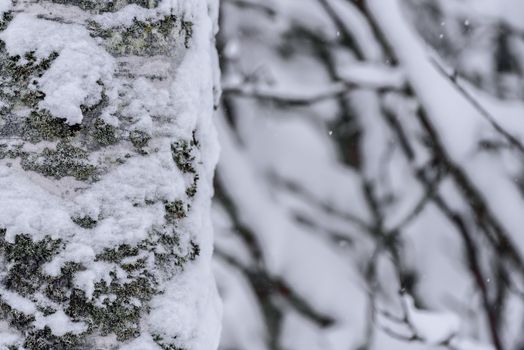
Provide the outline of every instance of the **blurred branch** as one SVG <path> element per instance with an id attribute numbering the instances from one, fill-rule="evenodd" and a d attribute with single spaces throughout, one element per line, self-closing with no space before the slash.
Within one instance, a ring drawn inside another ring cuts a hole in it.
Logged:
<path id="1" fill-rule="evenodd" d="M 507 23 L 507 28 L 509 33 L 514 36 L 519 38 L 520 40 L 524 40 L 524 30 L 517 28 L 508 24 Z"/>
<path id="2" fill-rule="evenodd" d="M 426 344 L 430 343 L 417 331 L 416 326 L 409 316 L 409 306 L 407 305 L 406 296 L 404 290 L 399 292 L 402 316 L 396 316 L 384 310 L 378 310 L 378 313 L 393 324 L 404 326 L 410 334 L 406 335 L 398 332 L 385 325 L 379 325 L 380 329 L 393 338 L 401 341 L 410 342 L 416 342 Z M 436 344 L 430 344 L 439 347 L 444 347 L 450 350 L 458 350 L 451 343 L 454 338 L 455 338 L 456 334 L 452 333 L 447 338 L 442 340 Z"/>
<path id="3" fill-rule="evenodd" d="M 426 190 L 419 200 L 403 219 L 392 229 L 390 231 L 393 233 L 399 233 L 408 225 L 415 219 L 417 218 L 419 214 L 423 211 L 428 203 L 430 203 L 434 196 L 438 191 L 438 187 L 443 177 L 439 177 L 432 181 L 428 180 L 426 186 Z M 424 171 L 420 170 L 416 172 Z"/>
<path id="4" fill-rule="evenodd" d="M 274 89 L 244 85 L 237 85 L 223 86 L 223 94 L 254 98 L 261 100 L 285 105 L 296 106 L 306 106 L 321 102 L 341 96 L 348 92 L 348 85 L 341 83 L 336 83 L 321 91 L 309 93 L 304 92 L 302 93 L 278 91 Z"/>
<path id="5" fill-rule="evenodd" d="M 461 168 L 453 162 L 447 154 L 441 141 L 424 110 L 420 109 L 417 115 L 431 141 L 428 147 L 441 167 L 445 168 L 462 192 L 463 196 L 467 198 L 471 209 L 476 218 L 480 230 L 484 231 L 494 248 L 503 259 L 508 258 L 514 263 L 519 271 L 522 271 L 522 260 L 513 243 L 496 218 L 489 210 L 483 198 Z M 487 286 L 485 282 L 473 238 L 461 216 L 453 212 L 436 191 L 434 183 L 429 177 L 427 172 L 421 171 L 415 171 L 416 178 L 425 186 L 428 197 L 433 202 L 455 227 L 462 237 L 466 250 L 466 256 L 472 276 L 482 295 L 483 305 L 488 323 L 493 344 L 497 350 L 503 349 L 494 312 L 494 308 L 489 299 Z M 400 124 L 393 124 L 397 127 L 393 129 L 399 138 L 403 139 L 405 146 L 403 150 L 406 157 L 410 162 L 414 161 L 409 140 Z M 390 123 L 393 116 L 389 115 Z M 498 236 L 493 238 L 493 233 Z"/>
<path id="6" fill-rule="evenodd" d="M 244 241 L 255 261 L 251 266 L 245 266 L 236 258 L 217 248 L 214 255 L 241 270 L 248 279 L 254 290 L 263 308 L 265 320 L 270 334 L 268 340 L 270 349 L 281 350 L 279 343 L 281 328 L 281 320 L 283 313 L 276 297 L 280 298 L 296 311 L 320 327 L 329 327 L 337 321 L 318 310 L 312 305 L 281 276 L 274 276 L 267 266 L 262 244 L 259 240 L 260 235 L 242 221 L 240 217 L 238 205 L 224 189 L 224 180 L 219 171 L 215 179 L 215 198 L 222 203 L 235 228 L 234 232 L 238 234 Z M 234 113 L 234 110 L 229 110 L 224 113 Z M 237 119 L 233 114 L 230 119 Z"/>
<path id="7" fill-rule="evenodd" d="M 489 214 L 481 196 L 473 186 L 463 172 L 458 166 L 451 162 L 444 150 L 436 133 L 423 111 L 420 111 L 419 116 L 427 131 L 432 139 L 432 149 L 440 162 L 444 162 L 447 168 L 459 187 L 463 191 L 463 195 L 470 198 L 469 202 L 473 211 L 477 216 L 478 223 L 484 222 L 488 220 L 497 227 L 498 238 L 492 241 L 496 250 L 504 256 L 504 250 L 511 250 L 511 258 L 519 267 L 521 263 L 519 254 L 512 243 L 508 242 L 504 244 L 502 248 L 497 240 L 510 240 L 496 221 L 494 217 Z M 480 291 L 482 296 L 483 306 L 489 326 L 493 344 L 495 349 L 499 350 L 503 349 L 494 312 L 494 306 L 490 303 L 488 289 L 484 279 L 476 248 L 471 234 L 468 229 L 462 217 L 451 210 L 438 193 L 432 193 L 431 199 L 454 226 L 461 235 L 463 241 L 466 249 L 466 257 L 472 276 Z M 427 193 L 431 193 L 434 191 L 432 183 L 425 172 L 416 172 L 417 178 L 425 185 Z M 481 229 L 490 237 L 487 227 L 481 225 Z"/>
<path id="8" fill-rule="evenodd" d="M 270 5 L 256 1 L 244 0 L 223 0 L 223 2 L 232 4 L 240 8 L 249 8 L 262 11 L 263 12 L 270 16 L 275 16 L 277 15 L 277 11 Z"/>
<path id="9" fill-rule="evenodd" d="M 332 20 L 341 36 L 342 42 L 345 46 L 352 49 L 356 56 L 360 60 L 364 60 L 364 55 L 362 51 L 359 47 L 357 41 L 352 33 L 348 29 L 344 23 L 343 19 L 339 15 L 328 0 L 318 0 L 319 3 L 323 8 L 326 13 Z"/>
<path id="10" fill-rule="evenodd" d="M 327 203 L 325 203 L 319 199 L 312 193 L 305 188 L 301 186 L 297 183 L 286 179 L 276 174 L 271 174 L 272 179 L 278 184 L 284 187 L 289 191 L 301 196 L 309 203 L 311 203 L 318 207 L 327 214 L 335 216 L 339 218 L 347 221 L 357 226 L 361 229 L 368 232 L 372 232 L 373 228 L 367 223 L 365 221 L 354 214 L 344 211 L 342 211 Z"/>
<path id="11" fill-rule="evenodd" d="M 298 223 L 314 229 L 317 231 L 319 231 L 329 239 L 335 243 L 339 245 L 350 246 L 354 244 L 354 241 L 351 236 L 347 233 L 338 232 L 317 222 L 313 220 L 308 216 L 302 213 L 294 212 L 293 217 Z M 353 235 L 356 236 L 356 234 Z"/>
<path id="12" fill-rule="evenodd" d="M 243 271 L 250 281 L 258 297 L 264 300 L 266 305 L 268 298 L 275 296 L 281 297 L 285 300 L 298 312 L 302 314 L 321 327 L 329 327 L 335 323 L 334 319 L 317 311 L 303 298 L 287 283 L 279 277 L 271 276 L 265 269 L 253 268 L 244 266 L 234 257 L 216 248 L 215 253 L 217 257 Z"/>
<path id="13" fill-rule="evenodd" d="M 234 84 L 230 85 L 224 84 L 222 88 L 223 94 L 227 95 L 254 98 L 265 101 L 291 106 L 307 106 L 333 99 L 341 98 L 353 89 L 374 90 L 380 92 L 397 91 L 401 88 L 394 84 L 382 84 L 359 82 L 347 80 L 344 81 L 340 80 L 318 91 L 312 92 L 304 91 L 300 92 L 292 91 L 280 91 L 275 88 L 242 84 Z"/>
<path id="14" fill-rule="evenodd" d="M 474 241 L 463 219 L 459 214 L 452 211 L 444 202 L 440 197 L 436 197 L 436 203 L 442 211 L 452 222 L 462 236 L 466 251 L 466 256 L 469 268 L 480 291 L 484 308 L 486 315 L 493 344 L 496 350 L 502 350 L 503 348 L 498 326 L 497 319 L 495 315 L 495 306 L 490 302 L 488 289 L 478 256 L 478 249 L 475 245 Z"/>
<path id="15" fill-rule="evenodd" d="M 422 110 L 418 115 L 432 139 L 432 148 L 440 162 L 444 162 L 451 175 L 469 202 L 472 210 L 477 219 L 480 230 L 484 231 L 496 250 L 503 259 L 508 258 L 516 265 L 518 270 L 522 271 L 522 261 L 518 252 L 509 238 L 495 218 L 489 211 L 483 199 L 473 185 L 460 168 L 451 161 L 445 152 L 435 131 Z M 466 249 L 467 262 L 473 278 L 481 293 L 484 309 L 495 349 L 499 350 L 503 348 L 498 328 L 498 324 L 494 306 L 489 299 L 489 294 L 482 270 L 474 240 L 465 223 L 464 219 L 458 214 L 452 211 L 438 193 L 434 193 L 430 198 L 460 233 Z M 428 194 L 432 189 L 431 182 L 425 172 L 417 172 L 417 177 L 426 187 Z M 498 237 L 494 239 L 489 231 L 490 226 L 494 229 Z"/>
<path id="16" fill-rule="evenodd" d="M 482 189 L 477 186 L 471 175 L 460 163 L 456 163 L 448 153 L 446 146 L 423 108 L 419 109 L 413 122 L 421 127 L 418 135 L 407 132 L 406 120 L 386 111 L 383 105 L 383 116 L 386 126 L 394 135 L 415 177 L 424 190 L 409 212 L 391 230 L 383 226 L 389 208 L 380 195 L 382 188 L 369 179 L 364 171 L 360 171 L 362 190 L 366 196 L 366 203 L 373 215 L 370 224 L 353 214 L 327 204 L 306 188 L 302 188 L 294 182 L 285 183 L 289 190 L 296 192 L 318 212 L 330 214 L 329 218 L 342 218 L 366 232 L 371 233 L 377 244 L 377 249 L 369 264 L 369 275 L 375 274 L 375 265 L 382 251 L 390 253 L 398 270 L 400 284 L 404 286 L 408 271 L 402 270 L 403 255 L 401 231 L 420 215 L 429 203 L 433 205 L 457 233 L 464 247 L 464 259 L 469 267 L 465 275 L 472 279 L 479 293 L 482 304 L 478 308 L 485 318 L 494 346 L 497 350 L 503 349 L 500 332 L 502 315 L 496 309 L 506 297 L 507 288 L 495 290 L 495 286 L 486 282 L 484 274 L 491 270 L 484 263 L 484 247 L 498 259 L 497 272 L 510 291 L 519 295 L 523 294 L 511 282 L 511 278 L 518 273 L 524 276 L 524 261 L 511 236 L 492 208 Z M 318 0 L 340 33 L 341 39 L 334 45 L 307 28 L 301 32 L 312 43 L 315 50 L 313 54 L 323 63 L 331 81 L 327 86 L 311 91 L 300 89 L 284 91 L 268 86 L 259 86 L 245 81 L 240 84 L 224 86 L 224 97 L 230 102 L 240 98 L 250 98 L 285 106 L 308 106 L 327 101 L 335 101 L 339 107 L 337 125 L 341 131 L 337 139 L 333 138 L 342 152 L 356 154 L 353 160 L 344 160 L 345 164 L 359 171 L 366 160 L 361 158 L 365 152 L 361 151 L 360 133 L 367 131 L 360 124 L 359 116 L 352 108 L 352 95 L 347 95 L 353 89 L 364 89 L 376 91 L 382 100 L 384 92 L 393 91 L 410 100 L 418 99 L 411 87 L 373 86 L 367 85 L 368 79 L 363 82 L 348 81 L 340 77 L 337 56 L 341 48 L 352 52 L 362 63 L 365 59 L 356 42 L 350 27 L 345 25 L 343 16 L 329 0 Z M 254 246 L 253 256 L 258 254 L 260 266 L 253 266 L 243 272 L 250 276 L 259 275 L 251 281 L 254 286 L 261 285 L 262 293 L 283 297 L 304 315 L 322 321 L 322 315 L 288 294 L 297 295 L 277 277 L 270 276 L 263 263 L 262 249 L 254 233 L 237 221 L 234 225 L 241 228 L 240 234 Z M 431 57 L 433 65 L 493 128 L 524 155 L 524 144 L 500 125 L 495 117 L 469 92 L 457 80 L 456 73 L 449 73 L 443 65 Z M 391 336 L 403 341 L 425 342 L 407 316 L 407 310 L 403 304 L 403 318 L 380 310 L 381 315 L 389 320 L 406 326 L 410 334 L 399 334 L 387 327 L 382 330 Z M 375 20 L 368 14 L 364 0 L 346 0 L 361 11 L 364 18 L 370 25 L 389 62 L 397 62 Z M 460 211 L 454 209 L 444 194 L 439 193 L 439 186 L 443 178 L 448 178 L 464 205 Z M 256 9 L 275 16 L 275 8 L 263 1 L 224 0 L 236 6 Z M 300 212 L 293 218 L 300 223 L 314 227 L 336 239 L 344 238 Z M 373 323 L 374 298 L 379 289 L 377 278 L 367 276 L 370 287 L 371 311 Z M 418 160 L 419 142 L 425 146 L 431 160 L 421 168 Z M 234 115 L 234 109 L 228 108 L 231 112 L 227 119 L 233 124 L 240 116 Z M 450 338 L 438 345 L 455 350 Z"/>
<path id="17" fill-rule="evenodd" d="M 458 82 L 456 72 L 448 73 L 444 67 L 433 57 L 429 57 L 431 62 L 440 74 L 447 78 L 461 95 L 479 112 L 484 119 L 488 121 L 495 130 L 509 141 L 511 145 L 518 149 L 520 152 L 524 154 L 524 145 L 515 137 L 508 132 L 501 126 L 497 122 L 495 117 L 474 97 Z"/>

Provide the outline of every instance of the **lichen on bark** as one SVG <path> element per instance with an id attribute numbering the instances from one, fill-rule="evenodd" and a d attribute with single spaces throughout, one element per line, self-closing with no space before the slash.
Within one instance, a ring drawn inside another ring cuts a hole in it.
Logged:
<path id="1" fill-rule="evenodd" d="M 177 334 L 159 330 L 148 323 L 152 300 L 166 293 L 166 284 L 184 271 L 186 266 L 199 258 L 202 252 L 192 216 L 193 204 L 202 182 L 201 149 L 196 134 L 178 126 L 173 88 L 178 67 L 191 45 L 195 25 L 177 7 L 166 13 L 156 0 L 113 1 L 93 0 L 35 0 L 17 4 L 0 18 L 0 205 L 0 318 L 18 338 L 10 345 L 10 349 L 93 349 L 98 348 L 117 349 L 138 339 L 147 339 L 161 349 L 185 349 Z M 71 90 L 64 90 L 64 105 L 80 111 L 81 118 L 66 118 L 48 105 L 50 73 L 63 84 L 71 84 Z M 94 49 L 106 52 L 101 62 L 108 66 L 94 75 L 83 65 L 81 74 L 73 69 L 78 51 L 87 57 L 100 58 L 99 51 L 87 52 Z M 151 104 L 149 87 L 155 89 L 162 100 Z M 126 21 L 120 20 L 127 10 L 141 15 Z M 24 40 L 12 35 L 23 31 L 33 33 Z M 57 28 L 64 29 L 63 35 L 55 35 Z"/>

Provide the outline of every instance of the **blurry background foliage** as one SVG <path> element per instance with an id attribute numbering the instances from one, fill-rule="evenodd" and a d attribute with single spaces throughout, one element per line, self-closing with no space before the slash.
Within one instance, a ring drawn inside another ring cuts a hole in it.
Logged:
<path id="1" fill-rule="evenodd" d="M 470 350 L 491 349 L 524 349 L 523 258 L 524 190 L 523 153 L 524 127 L 524 1 L 515 0 L 222 0 L 219 46 L 224 91 L 217 119 L 223 154 L 217 173 L 214 218 L 216 236 L 215 269 L 225 308 L 221 350 L 440 349 Z"/>

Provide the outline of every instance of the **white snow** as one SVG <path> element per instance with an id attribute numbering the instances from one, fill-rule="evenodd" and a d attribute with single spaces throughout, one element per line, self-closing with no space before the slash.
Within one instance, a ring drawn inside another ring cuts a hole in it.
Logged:
<path id="1" fill-rule="evenodd" d="M 20 55 L 22 58 L 19 64 L 23 64 L 27 61 L 24 57 L 26 52 L 34 51 L 36 57 L 40 60 L 47 58 L 54 52 L 59 54 L 58 58 L 38 81 L 39 87 L 46 95 L 44 99 L 40 104 L 41 108 L 46 109 L 54 116 L 65 119 L 70 125 L 81 123 L 83 118 L 80 105 L 93 106 L 102 99 L 102 87 L 99 82 L 107 86 L 111 85 L 115 62 L 113 58 L 95 42 L 86 29 L 78 25 L 64 24 L 42 19 L 38 19 L 31 15 L 22 13 L 16 16 L 5 31 L 0 34 L 0 39 L 4 41 L 10 55 Z"/>
<path id="2" fill-rule="evenodd" d="M 196 126 L 199 134 L 201 157 L 198 167 L 200 171 L 199 190 L 191 206 L 191 214 L 184 223 L 186 229 L 195 234 L 194 238 L 201 248 L 199 258 L 166 286 L 165 294 L 155 297 L 151 303 L 152 309 L 148 319 L 150 329 L 172 337 L 176 336 L 182 347 L 187 347 L 196 350 L 217 349 L 221 330 L 220 322 L 222 315 L 222 309 L 215 283 L 211 263 L 211 258 L 213 247 L 213 232 L 210 215 L 211 199 L 213 192 L 212 181 L 219 150 L 211 113 L 214 104 L 213 85 L 215 83 L 216 53 L 210 45 L 216 30 L 216 19 L 210 17 L 208 11 L 216 14 L 217 2 L 207 1 L 192 2 L 190 16 L 194 21 L 191 48 L 186 54 L 173 83 L 171 91 L 173 95 L 177 118 L 175 122 L 180 134 L 189 137 Z"/>
<path id="3" fill-rule="evenodd" d="M 93 20 L 104 29 L 109 29 L 109 28 L 129 26 L 133 23 L 134 20 L 139 21 L 144 21 L 147 19 L 154 18 L 159 14 L 157 10 L 149 10 L 135 4 L 131 4 L 126 6 L 118 11 L 114 12 L 110 12 L 99 14 L 93 17 Z"/>
<path id="4" fill-rule="evenodd" d="M 449 146 L 448 150 L 454 159 L 461 161 L 476 147 L 476 142 L 479 129 L 479 124 L 482 125 L 482 119 L 474 109 L 435 68 L 428 59 L 428 54 L 422 41 L 413 31 L 403 17 L 400 4 L 397 0 L 388 0 L 380 1 L 372 0 L 368 3 L 374 16 L 389 40 L 394 43 L 393 48 L 407 76 L 422 104 L 427 110 L 433 124 L 445 144 Z"/>
<path id="5" fill-rule="evenodd" d="M 83 263 L 85 264 L 91 262 L 95 257 L 95 253 L 92 247 L 88 245 L 80 243 L 70 243 L 66 248 L 62 255 L 45 265 L 44 266 L 43 271 L 50 276 L 59 276 L 61 268 L 65 262 L 70 261 L 78 263 Z"/>
<path id="6" fill-rule="evenodd" d="M 162 350 L 162 349 L 153 339 L 150 335 L 142 335 L 137 338 L 126 344 L 122 345 L 119 349 L 124 350 Z"/>
<path id="7" fill-rule="evenodd" d="M 214 269 L 224 306 L 224 309 L 221 347 L 230 348 L 244 348 L 252 350 L 264 350 L 267 337 L 267 331 L 263 326 L 263 316 L 262 311 L 256 299 L 255 293 L 240 272 L 231 269 L 216 259 Z M 242 323 L 242 331 L 239 331 L 238 323 L 240 319 Z M 222 235 L 217 235 L 217 241 L 222 240 Z"/>
<path id="8" fill-rule="evenodd" d="M 58 336 L 62 336 L 67 333 L 78 334 L 83 332 L 87 330 L 87 325 L 82 322 L 74 322 L 65 314 L 63 310 L 59 310 L 48 316 L 44 316 L 38 313 L 36 316 L 36 320 L 34 324 L 37 329 L 42 329 L 47 326 L 51 329 L 52 334 Z"/>
<path id="9" fill-rule="evenodd" d="M 36 305 L 32 301 L 17 294 L 13 292 L 5 290 L 1 290 L 0 295 L 1 299 L 11 307 L 16 310 L 28 315 L 32 314 L 36 312 Z"/>
<path id="10" fill-rule="evenodd" d="M 378 64 L 354 62 L 343 67 L 338 68 L 338 74 L 343 80 L 347 82 L 363 88 L 380 88 L 401 89 L 405 84 L 405 80 L 403 72 L 400 69 Z"/>
<path id="11" fill-rule="evenodd" d="M 69 214 L 64 210 L 63 205 L 59 197 L 50 193 L 33 181 L 32 179 L 25 176 L 21 169 L 10 168 L 3 165 L 0 169 L 0 190 L 2 197 L 3 206 L 0 212 L 0 221 L 6 230 L 6 239 L 11 242 L 14 242 L 14 236 L 22 232 L 31 235 L 37 239 L 42 239 L 47 233 L 53 237 L 68 236 L 74 229 L 74 225 L 70 220 Z"/>
<path id="12" fill-rule="evenodd" d="M 11 346 L 15 344 L 21 339 L 20 335 L 16 334 L 16 333 L 9 329 L 9 324 L 5 321 L 0 321 L 0 349 L 4 350 L 8 350 L 8 346 Z"/>
<path id="13" fill-rule="evenodd" d="M 383 55 L 383 50 L 379 43 L 377 43 L 372 29 L 368 21 L 356 7 L 356 5 L 351 2 L 342 0 L 330 0 L 326 1 L 331 5 L 336 14 L 342 19 L 342 25 L 352 34 L 353 38 L 356 42 L 357 46 L 361 51 L 365 59 L 367 59 L 373 62 L 380 62 Z"/>
<path id="14" fill-rule="evenodd" d="M 5 13 L 11 10 L 12 8 L 12 1 L 10 0 L 0 0 L 0 16 L 1 16 Z"/>
<path id="15" fill-rule="evenodd" d="M 469 339 L 453 339 L 451 343 L 451 344 L 455 349 L 460 350 L 493 350 L 495 349 L 491 346 L 481 342 Z"/>
<path id="16" fill-rule="evenodd" d="M 418 335 L 423 338 L 425 342 L 431 345 L 437 345 L 454 337 L 460 331 L 460 319 L 455 314 L 448 312 L 433 312 L 424 310 L 420 310 L 416 308 L 412 297 L 408 295 L 403 296 L 407 309 L 407 317 L 414 327 Z"/>
<path id="17" fill-rule="evenodd" d="M 292 220 L 285 212 L 278 210 L 267 186 L 249 165 L 250 161 L 235 141 L 221 116 L 218 125 L 223 151 L 223 155 L 219 168 L 221 176 L 225 179 L 225 187 L 238 205 L 240 221 L 255 232 L 264 232 L 256 238 L 263 249 L 265 264 L 273 275 L 282 277 L 319 311 L 334 316 L 342 327 L 337 329 L 329 328 L 323 336 L 332 349 L 344 349 L 359 342 L 358 336 L 364 326 L 360 321 L 367 303 L 365 295 L 358 287 L 360 279 L 350 265 L 345 263 L 346 259 L 343 255 L 334 255 L 323 239 L 314 235 L 308 229 L 296 226 Z"/>

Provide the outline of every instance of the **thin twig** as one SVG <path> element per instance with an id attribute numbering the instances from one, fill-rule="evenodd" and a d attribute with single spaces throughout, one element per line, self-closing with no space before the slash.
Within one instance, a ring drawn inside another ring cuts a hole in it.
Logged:
<path id="1" fill-rule="evenodd" d="M 405 298 L 405 292 L 400 290 L 399 294 L 402 311 L 402 316 L 397 316 L 383 310 L 378 310 L 379 314 L 393 324 L 404 327 L 409 331 L 409 334 L 402 334 L 383 324 L 378 324 L 378 326 L 384 333 L 397 340 L 408 342 L 415 342 L 423 344 L 429 344 L 428 340 L 418 332 L 416 326 L 411 319 L 409 313 L 410 315 L 409 307 Z M 456 337 L 456 333 L 452 333 L 444 339 L 433 345 L 440 347 L 444 347 L 450 350 L 457 350 L 451 343 Z"/>
<path id="2" fill-rule="evenodd" d="M 313 93 L 303 93 L 279 92 L 273 89 L 258 87 L 253 87 L 245 85 L 239 85 L 223 86 L 223 94 L 227 94 L 255 98 L 262 100 L 286 105 L 297 106 L 306 106 L 321 102 L 341 96 L 348 92 L 348 87 L 342 83 L 336 83 L 319 92 Z"/>
<path id="3" fill-rule="evenodd" d="M 440 73 L 449 80 L 459 93 L 478 111 L 485 120 L 489 122 L 492 127 L 500 134 L 508 140 L 512 146 L 516 147 L 520 152 L 524 154 L 524 146 L 516 137 L 512 135 L 504 129 L 501 125 L 497 123 L 496 118 L 469 92 L 458 82 L 456 73 L 448 73 L 444 67 L 434 58 L 430 57 L 431 62 L 437 70 Z"/>
<path id="4" fill-rule="evenodd" d="M 271 6 L 263 3 L 246 0 L 225 0 L 225 1 L 241 8 L 249 8 L 262 11 L 268 15 L 273 17 L 277 15 L 277 11 Z"/>

